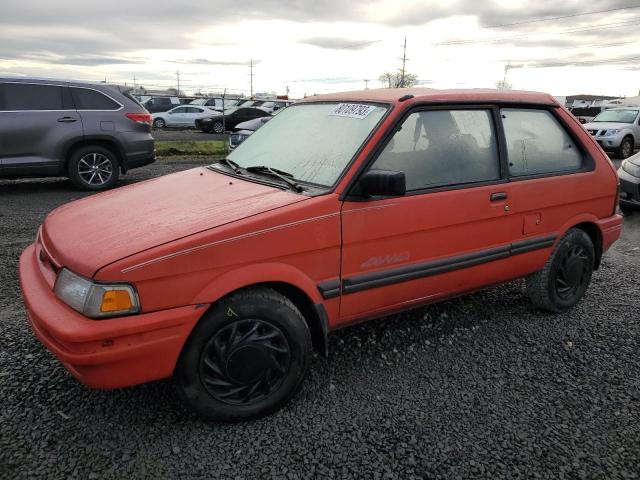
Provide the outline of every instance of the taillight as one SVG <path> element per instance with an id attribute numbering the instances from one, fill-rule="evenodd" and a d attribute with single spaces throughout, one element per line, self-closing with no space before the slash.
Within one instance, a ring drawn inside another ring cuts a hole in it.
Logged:
<path id="1" fill-rule="evenodd" d="M 152 122 L 152 115 L 148 113 L 127 113 L 126 116 L 133 121 L 139 124 L 142 124 L 151 126 Z"/>

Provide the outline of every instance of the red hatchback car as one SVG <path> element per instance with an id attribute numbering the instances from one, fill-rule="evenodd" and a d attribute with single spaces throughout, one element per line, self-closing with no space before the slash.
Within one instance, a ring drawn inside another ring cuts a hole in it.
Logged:
<path id="1" fill-rule="evenodd" d="M 21 254 L 20 277 L 29 320 L 36 335 L 79 381 L 93 388 L 118 388 L 173 376 L 184 402 L 209 419 L 231 421 L 252 418 L 277 410 L 295 394 L 306 374 L 313 348 L 326 355 L 328 332 L 353 323 L 448 298 L 525 276 L 528 294 L 535 305 L 555 313 L 574 306 L 584 294 L 603 253 L 620 237 L 622 220 L 616 213 L 618 176 L 609 159 L 579 123 L 549 95 L 529 92 L 383 89 L 313 97 L 285 109 L 221 162 L 113 190 L 62 206 L 47 217 L 34 243 Z"/>

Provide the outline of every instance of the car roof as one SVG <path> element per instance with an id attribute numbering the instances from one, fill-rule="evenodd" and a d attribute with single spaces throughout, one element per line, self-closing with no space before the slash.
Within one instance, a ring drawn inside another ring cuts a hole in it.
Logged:
<path id="1" fill-rule="evenodd" d="M 537 92 L 510 90 L 480 89 L 458 89 L 444 90 L 424 88 L 381 88 L 347 92 L 334 93 L 306 98 L 297 103 L 321 102 L 326 101 L 347 101 L 387 103 L 396 104 L 405 101 L 412 103 L 506 103 L 529 104 L 552 106 L 559 106 L 558 102 L 549 94 Z M 403 101 L 399 100 L 404 97 Z"/>

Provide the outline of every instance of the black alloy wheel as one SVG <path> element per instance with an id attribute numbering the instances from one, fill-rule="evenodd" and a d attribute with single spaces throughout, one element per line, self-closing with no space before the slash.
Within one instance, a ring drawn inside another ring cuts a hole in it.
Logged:
<path id="1" fill-rule="evenodd" d="M 217 400 L 233 405 L 249 405 L 263 400 L 279 388 L 289 368 L 290 358 L 289 344 L 283 332 L 276 326 L 263 320 L 255 319 L 245 319 L 234 322 L 218 331 L 209 341 L 203 350 L 200 365 L 200 376 L 205 389 Z"/>
<path id="2" fill-rule="evenodd" d="M 185 404 L 205 418 L 216 421 L 233 422 L 257 418 L 274 412 L 283 407 L 299 390 L 309 367 L 312 348 L 310 331 L 305 319 L 291 300 L 271 288 L 255 286 L 234 293 L 214 303 L 194 327 L 181 352 L 174 374 L 179 395 Z"/>
<path id="3" fill-rule="evenodd" d="M 542 269 L 526 278 L 527 293 L 533 304 L 539 308 L 552 312 L 559 312 L 569 309 L 578 303 L 585 293 L 591 280 L 596 258 L 594 243 L 589 235 L 583 230 L 576 228 L 572 228 L 560 239 Z"/>
<path id="4" fill-rule="evenodd" d="M 556 275 L 555 287 L 557 296 L 564 301 L 572 301 L 578 293 L 583 291 L 590 278 L 592 262 L 586 250 L 583 246 L 578 244 L 571 247 L 560 261 Z"/>

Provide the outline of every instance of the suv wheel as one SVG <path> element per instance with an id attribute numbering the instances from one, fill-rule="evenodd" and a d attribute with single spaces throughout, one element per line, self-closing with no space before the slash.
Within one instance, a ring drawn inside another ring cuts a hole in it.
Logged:
<path id="1" fill-rule="evenodd" d="M 629 157 L 633 154 L 634 148 L 634 141 L 632 137 L 628 136 L 623 139 L 623 140 L 618 148 L 615 153 L 616 157 L 621 159 L 625 159 Z"/>
<path id="2" fill-rule="evenodd" d="M 579 229 L 570 229 L 558 243 L 543 269 L 526 278 L 527 292 L 533 304 L 539 308 L 553 312 L 559 312 L 572 307 L 582 298 L 590 282 L 595 261 L 594 247 L 590 237 L 583 231 Z"/>
<path id="3" fill-rule="evenodd" d="M 224 132 L 224 127 L 222 123 L 223 122 L 215 122 L 213 125 L 213 131 L 218 134 L 220 134 Z"/>
<path id="4" fill-rule="evenodd" d="M 263 416 L 278 410 L 293 397 L 300 387 L 308 369 L 311 352 L 311 337 L 306 322 L 296 307 L 285 297 L 271 289 L 260 287 L 238 292 L 219 302 L 202 318 L 188 338 L 176 366 L 175 377 L 179 395 L 185 403 L 202 416 L 212 420 L 227 422 L 246 420 Z"/>
<path id="5" fill-rule="evenodd" d="M 110 150 L 101 146 L 86 146 L 80 148 L 73 153 L 69 161 L 68 168 L 68 173 L 69 177 L 75 186 L 82 189 L 96 191 L 110 188 L 117 183 L 119 175 L 119 164 L 115 154 Z"/>
<path id="6" fill-rule="evenodd" d="M 156 128 L 165 128 L 166 126 L 166 122 L 161 118 L 156 118 L 153 122 L 153 126 Z"/>

